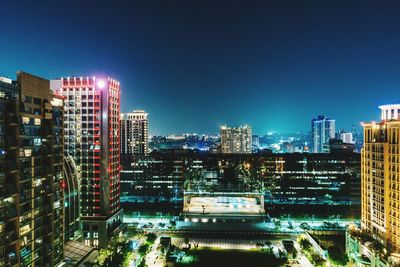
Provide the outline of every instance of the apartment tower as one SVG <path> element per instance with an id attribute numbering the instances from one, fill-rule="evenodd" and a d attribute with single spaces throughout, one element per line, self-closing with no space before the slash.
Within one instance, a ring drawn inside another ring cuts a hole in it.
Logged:
<path id="1" fill-rule="evenodd" d="M 221 126 L 221 152 L 228 154 L 247 154 L 252 153 L 252 131 L 250 125 L 245 125 L 238 127 L 233 127 Z"/>
<path id="2" fill-rule="evenodd" d="M 121 114 L 121 154 L 146 155 L 148 154 L 148 113 L 142 110 L 136 110 L 130 113 L 125 113 Z"/>
<path id="3" fill-rule="evenodd" d="M 389 251 L 400 252 L 400 167 L 399 163 L 400 157 L 400 104 L 395 105 L 386 105 L 380 106 L 381 112 L 381 122 L 363 123 L 364 129 L 364 146 L 362 150 L 362 229 L 375 239 L 385 246 Z"/>
<path id="4" fill-rule="evenodd" d="M 61 263 L 63 259 L 63 193 L 62 189 L 63 173 L 63 163 L 62 159 L 63 149 L 63 137 L 62 124 L 63 100 L 51 93 L 48 80 L 23 72 L 17 72 L 17 81 L 0 78 L 0 188 L 1 192 L 0 197 L 1 218 L 0 223 L 0 266 L 44 266 L 53 267 Z"/>
<path id="5" fill-rule="evenodd" d="M 108 242 L 113 235 L 120 230 L 122 218 L 122 211 L 120 205 L 120 135 L 119 128 L 120 106 L 120 86 L 119 82 L 110 78 L 100 77 L 68 77 L 51 81 L 51 88 L 59 95 L 65 98 L 64 107 L 64 148 L 67 154 L 74 159 L 76 171 L 80 179 L 80 204 L 83 238 L 86 245 L 97 247 L 106 247 Z"/>

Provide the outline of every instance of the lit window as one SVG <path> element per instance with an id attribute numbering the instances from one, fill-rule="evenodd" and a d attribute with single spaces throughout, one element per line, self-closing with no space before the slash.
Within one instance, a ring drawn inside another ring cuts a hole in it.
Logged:
<path id="1" fill-rule="evenodd" d="M 24 117 L 22 118 L 23 120 L 23 124 L 29 124 L 29 119 L 30 121 L 29 117 Z"/>
<path id="2" fill-rule="evenodd" d="M 34 123 L 34 125 L 41 125 L 41 120 L 37 118 L 35 118 Z"/>
<path id="3" fill-rule="evenodd" d="M 32 150 L 30 149 L 25 149 L 24 151 L 25 157 L 30 157 L 32 154 Z"/>
<path id="4" fill-rule="evenodd" d="M 34 138 L 34 146 L 38 146 L 42 144 L 42 142 L 41 138 Z"/>

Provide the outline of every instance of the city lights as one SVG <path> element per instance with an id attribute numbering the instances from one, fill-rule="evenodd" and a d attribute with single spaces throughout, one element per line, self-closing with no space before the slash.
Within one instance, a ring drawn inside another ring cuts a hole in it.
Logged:
<path id="1" fill-rule="evenodd" d="M 103 89 L 105 88 L 106 84 L 107 83 L 103 80 L 98 80 L 97 83 L 98 88 Z"/>
<path id="2" fill-rule="evenodd" d="M 61 0 L 27 4 L 13 1 L 1 5 L 0 122 L 0 267 L 39 266 L 52 267 L 73 266 L 120 267 L 206 266 L 248 267 L 255 266 L 343 266 L 400 267 L 400 117 L 398 61 L 400 57 L 399 6 L 398 2 L 293 0 L 281 1 L 226 1 L 175 1 L 148 3 L 144 1 L 104 1 L 71 3 Z"/>

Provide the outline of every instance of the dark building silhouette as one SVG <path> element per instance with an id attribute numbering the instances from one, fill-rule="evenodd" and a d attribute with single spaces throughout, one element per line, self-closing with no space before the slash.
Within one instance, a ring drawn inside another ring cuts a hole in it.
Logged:
<path id="1" fill-rule="evenodd" d="M 121 162 L 122 166 L 121 179 L 122 201 L 129 201 L 137 196 L 157 196 L 169 199 L 181 199 L 183 194 L 183 184 L 190 173 L 196 170 L 202 174 L 204 178 L 215 182 L 226 191 L 236 187 L 242 178 L 250 177 L 263 182 L 265 190 L 265 202 L 274 205 L 294 204 L 315 205 L 360 205 L 360 155 L 355 153 L 332 153 L 312 154 L 306 153 L 274 154 L 270 153 L 250 154 L 219 154 L 203 153 L 185 150 L 170 150 L 168 151 L 154 152 L 146 157 L 123 157 Z"/>

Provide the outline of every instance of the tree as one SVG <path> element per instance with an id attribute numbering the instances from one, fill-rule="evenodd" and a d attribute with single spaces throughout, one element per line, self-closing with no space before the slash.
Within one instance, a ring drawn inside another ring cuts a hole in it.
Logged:
<path id="1" fill-rule="evenodd" d="M 147 243 L 140 245 L 140 247 L 138 249 L 138 253 L 143 256 L 144 255 L 147 253 L 150 247 L 151 246 Z"/>
<path id="2" fill-rule="evenodd" d="M 298 241 L 302 249 L 306 250 L 310 248 L 311 247 L 311 243 L 306 239 L 307 238 L 301 237 Z"/>
<path id="3" fill-rule="evenodd" d="M 275 229 L 276 229 L 280 228 L 281 224 L 281 221 L 277 219 L 277 220 L 274 221 Z"/>
<path id="4" fill-rule="evenodd" d="M 146 267 L 149 265 L 147 265 L 144 257 L 143 257 L 138 266 L 139 267 Z"/>
<path id="5" fill-rule="evenodd" d="M 330 261 L 337 265 L 341 266 L 345 266 L 349 260 L 348 257 L 345 252 L 338 247 L 337 246 L 333 246 L 328 249 L 328 256 Z"/>
<path id="6" fill-rule="evenodd" d="M 187 238 L 185 238 L 184 242 L 186 245 L 186 247 L 188 247 L 190 242 L 191 241 Z"/>
<path id="7" fill-rule="evenodd" d="M 265 245 L 269 251 L 272 251 L 272 242 L 269 240 L 268 239 L 265 243 Z"/>
<path id="8" fill-rule="evenodd" d="M 155 241 L 157 237 L 156 234 L 152 233 L 148 233 L 146 236 L 147 238 L 147 242 L 151 243 L 149 244 L 154 244 Z"/>
<path id="9" fill-rule="evenodd" d="M 309 253 L 310 257 L 309 259 L 314 265 L 318 266 L 322 266 L 325 261 L 317 252 L 312 249 L 311 249 Z"/>

